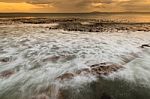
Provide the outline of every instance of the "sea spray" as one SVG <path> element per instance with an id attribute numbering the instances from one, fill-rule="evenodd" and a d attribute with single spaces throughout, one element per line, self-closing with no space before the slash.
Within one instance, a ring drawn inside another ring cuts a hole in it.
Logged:
<path id="1" fill-rule="evenodd" d="M 3 31 L 4 33 L 0 32 L 0 58 L 2 61 L 0 61 L 0 74 L 3 75 L 0 77 L 0 99 L 33 99 L 37 97 L 46 97 L 46 98 L 55 99 L 59 98 L 60 92 L 64 99 L 100 99 L 102 96 L 108 96 L 114 98 L 114 99 L 140 99 L 144 97 L 144 99 L 149 99 L 150 92 L 148 87 L 144 87 L 148 85 L 149 86 L 150 79 L 148 75 L 150 70 L 149 67 L 149 51 L 144 48 L 144 49 L 140 48 L 141 45 L 149 43 L 150 32 L 133 32 L 130 33 L 123 32 L 123 33 L 96 33 L 97 32 L 89 33 L 89 32 L 68 32 L 68 31 L 62 31 L 62 30 L 50 30 L 46 28 L 44 25 L 43 27 L 39 27 L 38 28 L 31 25 L 29 27 L 28 25 L 5 25 L 0 27 L 0 31 Z M 94 64 L 104 63 L 104 62 L 111 62 L 124 66 L 125 69 L 106 77 L 95 78 L 93 75 L 77 75 L 74 78 L 68 81 L 65 81 L 63 83 L 61 81 L 58 83 L 56 78 L 68 72 L 74 72 L 88 67 Z M 3 61 L 5 58 L 8 58 L 8 61 Z M 7 76 L 3 74 L 5 72 L 6 74 L 10 76 Z M 12 70 L 14 73 L 10 73 Z M 144 54 L 145 51 L 143 51 L 145 49 L 146 53 Z M 135 55 L 138 54 L 138 56 Z"/>
<path id="2" fill-rule="evenodd" d="M 150 54 L 148 53 L 150 50 L 148 47 L 147 49 L 143 50 L 145 51 L 141 53 L 139 57 L 136 58 L 123 66 L 126 68 L 122 71 L 120 71 L 111 75 L 111 78 L 116 77 L 114 78 L 119 78 L 127 81 L 132 82 L 139 85 L 139 84 L 143 85 L 141 86 L 150 87 L 150 75 L 149 77 L 150 73 Z"/>

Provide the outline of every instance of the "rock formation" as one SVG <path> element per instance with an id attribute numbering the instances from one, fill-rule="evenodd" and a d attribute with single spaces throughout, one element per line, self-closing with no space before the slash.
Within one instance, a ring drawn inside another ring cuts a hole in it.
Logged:
<path id="1" fill-rule="evenodd" d="M 123 68 L 123 67 L 117 64 L 113 63 L 101 63 L 99 64 L 95 64 L 88 67 L 90 68 L 85 68 L 72 73 L 73 72 L 67 73 L 66 73 L 58 77 L 57 78 L 57 79 L 62 80 L 67 80 L 71 79 L 76 76 L 84 74 L 85 75 L 89 74 L 94 75 L 98 77 L 103 76 L 101 75 L 106 75 L 104 76 L 111 74 L 109 73 L 115 72 L 120 69 Z"/>

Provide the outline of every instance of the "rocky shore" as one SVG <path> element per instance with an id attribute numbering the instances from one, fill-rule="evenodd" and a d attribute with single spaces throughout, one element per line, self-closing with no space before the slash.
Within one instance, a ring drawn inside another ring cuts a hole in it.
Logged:
<path id="1" fill-rule="evenodd" d="M 147 32 L 150 31 L 150 24 L 140 23 L 104 23 L 96 22 L 87 24 L 83 24 L 79 22 L 60 22 L 58 26 L 54 27 L 51 28 L 51 27 L 48 29 L 62 29 L 66 31 L 77 31 L 92 32 L 111 32 L 126 31 L 134 31 L 132 32 L 139 31 L 143 31 Z"/>
<path id="2" fill-rule="evenodd" d="M 57 76 L 57 80 L 62 80 L 60 81 L 72 79 L 73 77 L 81 75 L 86 75 L 91 74 L 98 77 L 102 76 L 106 76 L 112 73 L 113 72 L 115 72 L 122 68 L 123 68 L 123 66 L 113 63 L 109 62 L 111 63 L 107 62 L 108 63 L 105 63 L 96 64 L 89 66 L 89 68 L 84 68 L 73 73 L 66 73 L 58 77 Z"/>
<path id="3" fill-rule="evenodd" d="M 49 26 L 49 29 L 52 30 L 58 29 L 62 29 L 66 31 L 76 31 L 93 32 L 110 32 L 127 31 L 134 31 L 132 32 L 139 31 L 143 31 L 147 32 L 150 31 L 150 23 L 138 23 L 128 22 L 124 22 L 116 20 L 114 22 L 114 20 L 92 19 L 88 19 L 72 18 L 68 18 L 70 19 L 64 18 L 13 18 L 11 19 L 0 19 L 0 24 L 12 24 L 16 23 L 31 24 L 49 24 L 56 23 L 59 25 L 53 27 Z"/>
<path id="4" fill-rule="evenodd" d="M 150 30 L 150 23 L 127 23 L 113 21 L 109 20 L 83 19 L 79 19 L 75 18 L 70 19 L 60 18 L 62 19 L 39 18 L 15 18 L 13 19 L 0 19 L 1 28 L 0 43 L 1 44 L 0 49 L 0 87 L 0 99 L 10 99 L 10 97 L 14 99 L 18 98 L 19 99 L 120 99 L 124 98 L 128 99 L 128 96 L 123 96 L 127 91 L 127 95 L 129 94 L 130 99 L 133 99 L 132 96 L 136 89 L 139 92 L 135 94 L 140 95 L 139 99 L 145 95 L 147 99 L 149 98 L 149 90 L 142 89 L 137 89 L 137 84 L 142 84 L 145 86 L 150 82 L 149 77 L 150 73 L 149 62 L 149 50 L 150 46 L 149 42 L 150 32 L 146 32 Z M 134 85 L 130 86 L 127 82 L 129 81 L 129 82 Z M 67 32 L 69 31 L 82 31 L 80 32 Z M 116 78 L 111 81 L 111 77 Z M 52 26 L 53 22 L 57 24 Z M 133 31 L 142 31 L 140 32 L 131 32 Z M 142 96 L 140 93 L 145 92 Z M 120 33 L 116 33 L 120 31 L 124 31 Z M 103 33 L 95 33 L 97 32 L 105 32 Z M 130 91 L 127 89 L 132 88 Z M 85 33 L 80 33 L 83 31 Z M 137 82 L 136 84 L 133 82 Z M 58 31 L 51 31 L 56 30 Z M 110 32 L 112 33 L 105 33 Z"/>

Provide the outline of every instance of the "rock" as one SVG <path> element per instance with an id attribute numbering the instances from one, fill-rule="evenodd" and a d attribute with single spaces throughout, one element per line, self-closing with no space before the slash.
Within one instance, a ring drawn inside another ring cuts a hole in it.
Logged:
<path id="1" fill-rule="evenodd" d="M 111 63 L 107 62 L 107 63 L 94 64 L 94 65 L 89 66 L 89 68 L 84 68 L 75 72 L 71 73 L 65 73 L 62 75 L 58 77 L 57 78 L 57 79 L 64 80 L 72 79 L 74 77 L 80 75 L 88 75 L 89 74 L 94 75 L 98 77 L 102 76 L 103 75 L 107 76 L 108 75 L 112 73 L 113 72 L 115 72 L 120 69 L 123 68 L 123 67 L 117 64 L 113 63 Z"/>
<path id="2" fill-rule="evenodd" d="M 122 55 L 121 57 L 123 62 L 122 65 L 124 65 L 134 60 L 134 59 L 139 57 L 138 53 L 130 53 L 130 55 L 128 56 Z"/>
<path id="3" fill-rule="evenodd" d="M 60 62 L 65 62 L 71 60 L 72 60 L 77 57 L 74 55 L 62 55 L 60 60 L 62 61 Z"/>
<path id="4" fill-rule="evenodd" d="M 140 46 L 141 48 L 150 47 L 150 45 L 148 44 L 144 44 Z"/>
<path id="5" fill-rule="evenodd" d="M 62 80 L 71 79 L 75 76 L 74 75 L 73 73 L 66 73 L 56 78 Z"/>
<path id="6" fill-rule="evenodd" d="M 8 62 L 10 60 L 7 56 L 6 58 L 2 58 L 1 57 L 0 62 Z"/>
<path id="7" fill-rule="evenodd" d="M 90 65 L 92 74 L 100 76 L 101 75 L 107 75 L 118 70 L 118 69 L 122 68 L 122 66 L 112 63 L 99 63 L 101 64 L 96 64 L 91 66 Z"/>
<path id="8" fill-rule="evenodd" d="M 32 98 L 30 99 L 51 99 L 45 94 L 39 94 L 41 95 L 32 96 Z"/>
<path id="9" fill-rule="evenodd" d="M 80 31 L 89 32 L 87 31 L 92 32 L 117 32 L 122 30 L 123 31 L 134 31 L 132 32 L 139 31 L 146 31 L 146 32 L 150 31 L 150 24 L 148 23 L 132 23 L 128 21 L 125 22 L 121 21 L 116 21 L 100 19 L 88 19 L 72 18 L 67 19 L 69 18 L 27 18 L 29 19 L 24 18 L 21 18 L 17 19 L 11 19 L 9 23 L 7 21 L 9 20 L 3 19 L 3 22 L 1 23 L 0 24 L 11 24 L 17 22 L 18 24 L 18 22 L 29 24 L 29 23 L 36 24 L 43 24 L 56 23 L 60 24 L 58 26 L 50 27 L 49 26 L 50 31 L 52 29 L 62 29 L 68 31 Z M 89 24 L 83 24 L 85 23 L 91 23 Z M 2 19 L 1 20 L 2 22 Z"/>
<path id="10" fill-rule="evenodd" d="M 86 74 L 90 73 L 90 69 L 88 68 L 87 68 L 80 70 L 76 71 L 77 76 L 78 75 L 82 74 Z"/>
<path id="11" fill-rule="evenodd" d="M 55 62 L 60 61 L 61 62 L 65 62 L 71 60 L 72 60 L 77 57 L 74 55 L 61 55 L 59 56 L 54 56 L 48 57 L 44 59 L 43 58 L 43 62 L 49 62 L 47 61 Z"/>
<path id="12" fill-rule="evenodd" d="M 60 56 L 53 56 L 43 59 L 43 62 L 51 61 L 54 62 L 58 61 L 60 58 Z"/>
<path id="13" fill-rule="evenodd" d="M 113 98 L 109 95 L 105 93 L 103 93 L 101 97 L 101 99 L 111 99 Z"/>
<path id="14" fill-rule="evenodd" d="M 7 78 L 14 74 L 16 72 L 9 70 L 5 70 L 7 71 L 4 71 L 0 73 L 0 77 L 4 77 Z"/>

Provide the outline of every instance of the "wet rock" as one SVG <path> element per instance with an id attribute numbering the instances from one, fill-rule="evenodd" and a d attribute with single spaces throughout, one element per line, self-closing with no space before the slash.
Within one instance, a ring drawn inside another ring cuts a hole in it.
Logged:
<path id="1" fill-rule="evenodd" d="M 30 40 L 26 38 L 21 40 L 20 39 L 20 43 L 24 43 L 30 41 Z"/>
<path id="2" fill-rule="evenodd" d="M 127 21 L 122 21 L 99 19 L 91 19 L 71 18 L 67 19 L 69 18 L 19 18 L 17 19 L 9 19 L 10 22 L 7 21 L 9 20 L 4 19 L 2 20 L 1 18 L 2 23 L 0 23 L 1 24 L 11 24 L 17 22 L 15 23 L 19 23 L 34 24 L 43 24 L 56 23 L 60 24 L 58 26 L 50 27 L 49 26 L 50 31 L 52 29 L 62 29 L 68 31 L 76 31 L 93 32 L 117 32 L 122 30 L 123 31 L 134 31 L 132 32 L 139 31 L 143 31 L 147 32 L 150 31 L 150 24 L 148 23 L 134 23 Z M 89 24 L 87 24 L 87 23 L 91 23 Z"/>
<path id="3" fill-rule="evenodd" d="M 95 75 L 107 75 L 118 70 L 119 69 L 123 67 L 117 64 L 111 63 L 99 63 L 101 64 L 97 64 L 90 66 L 91 68 L 91 73 Z"/>
<path id="4" fill-rule="evenodd" d="M 72 60 L 77 57 L 74 55 L 64 55 L 62 56 L 61 57 L 61 62 L 65 62 L 71 60 Z"/>
<path id="5" fill-rule="evenodd" d="M 51 99 L 45 94 L 39 94 L 41 95 L 33 96 L 32 97 L 31 99 Z"/>
<path id="6" fill-rule="evenodd" d="M 86 74 L 90 73 L 90 69 L 88 68 L 87 68 L 80 70 L 76 71 L 77 76 L 78 75 L 82 74 Z"/>
<path id="7" fill-rule="evenodd" d="M 73 73 L 66 73 L 56 78 L 62 80 L 71 79 L 75 76 L 74 75 Z"/>
<path id="8" fill-rule="evenodd" d="M 148 44 L 144 44 L 140 46 L 141 48 L 150 47 L 150 45 Z"/>
<path id="9" fill-rule="evenodd" d="M 60 59 L 60 56 L 53 56 L 43 59 L 43 62 L 49 62 L 47 61 L 56 62 Z"/>
<path id="10" fill-rule="evenodd" d="M 106 32 L 110 31 L 113 32 L 117 32 L 121 30 L 128 31 L 128 30 L 135 31 L 135 29 L 133 29 L 134 27 L 138 27 L 138 24 L 133 24 L 117 23 L 105 22 L 107 23 L 103 22 L 105 23 L 101 22 L 103 23 L 98 23 L 95 21 L 94 20 L 93 24 L 81 24 L 81 22 L 66 22 L 58 23 L 60 24 L 56 27 L 59 29 L 63 29 L 67 31 L 77 31 L 92 32 Z M 138 31 L 140 29 L 141 31 L 145 31 L 145 27 L 144 29 L 140 27 L 140 28 L 136 28 L 136 31 Z M 132 26 L 133 28 L 131 28 Z M 148 30 L 147 28 L 146 30 Z"/>
<path id="11" fill-rule="evenodd" d="M 139 57 L 140 56 L 136 53 L 130 53 L 130 55 L 128 56 L 123 55 L 121 56 L 123 63 L 122 62 L 123 65 L 128 63 L 134 60 L 134 59 Z"/>
<path id="12" fill-rule="evenodd" d="M 106 93 L 103 93 L 100 99 L 112 99 L 112 97 Z"/>
<path id="13" fill-rule="evenodd" d="M 10 60 L 10 58 L 8 57 L 4 57 L 6 58 L 0 58 L 0 62 L 9 62 Z"/>
<path id="14" fill-rule="evenodd" d="M 60 48 L 56 45 L 53 45 L 51 49 L 54 50 L 58 50 Z"/>
<path id="15" fill-rule="evenodd" d="M 67 79 L 71 79 L 76 76 L 81 75 L 88 75 L 89 74 L 94 75 L 98 77 L 102 76 L 103 75 L 107 76 L 108 75 L 112 73 L 113 72 L 115 72 L 122 68 L 123 68 L 123 67 L 119 65 L 114 63 L 111 63 L 107 62 L 109 63 L 105 63 L 95 64 L 88 67 L 90 68 L 84 68 L 75 72 L 71 73 L 66 73 L 56 78 L 62 80 Z"/>
<path id="16" fill-rule="evenodd" d="M 65 62 L 73 59 L 77 57 L 74 55 L 61 55 L 59 56 L 54 56 L 48 57 L 44 59 L 43 58 L 43 62 L 49 62 L 47 61 L 55 62 L 60 61 L 61 62 Z"/>
<path id="17" fill-rule="evenodd" d="M 65 97 L 65 93 L 63 89 L 59 89 L 59 93 L 58 91 L 59 95 L 58 93 L 58 99 L 67 99 Z M 68 94 L 68 93 L 67 92 L 67 94 Z"/>
<path id="18" fill-rule="evenodd" d="M 11 70 L 7 70 L 5 71 L 4 71 L 0 73 L 0 77 L 3 77 L 7 78 L 13 75 L 15 72 Z"/>

